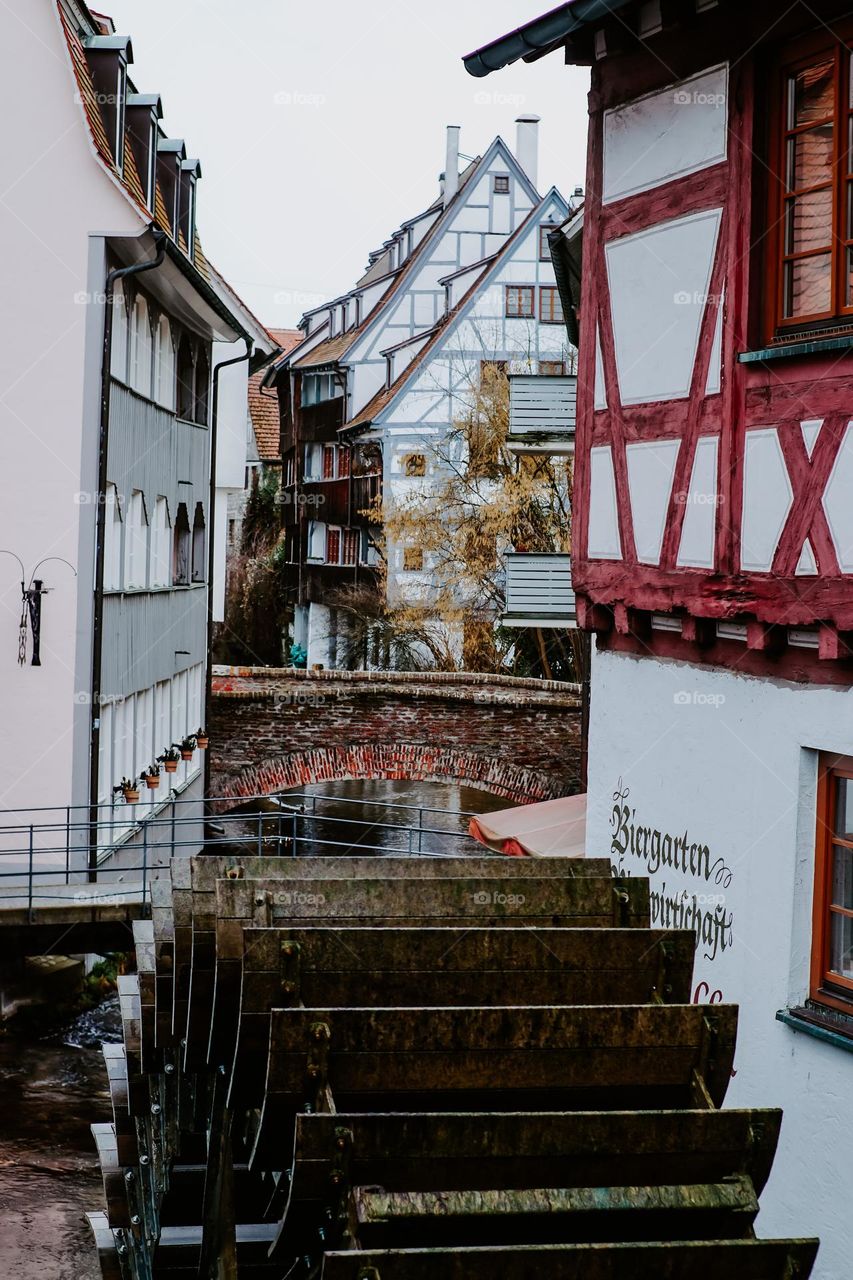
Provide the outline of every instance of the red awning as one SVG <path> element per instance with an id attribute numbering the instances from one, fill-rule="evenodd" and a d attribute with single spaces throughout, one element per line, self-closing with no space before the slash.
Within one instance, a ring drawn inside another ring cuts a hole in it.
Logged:
<path id="1" fill-rule="evenodd" d="M 585 857 L 587 797 L 586 793 L 499 811 L 472 818 L 469 824 L 469 834 L 481 843 L 498 852 L 511 856 L 547 857 L 552 856 Z"/>

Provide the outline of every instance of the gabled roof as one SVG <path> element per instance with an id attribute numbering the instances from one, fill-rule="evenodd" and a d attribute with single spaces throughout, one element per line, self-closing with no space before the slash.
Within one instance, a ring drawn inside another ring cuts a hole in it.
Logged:
<path id="1" fill-rule="evenodd" d="M 298 352 L 293 360 L 286 356 L 275 363 L 276 370 L 288 366 L 299 369 L 310 368 L 342 362 L 358 340 L 375 325 L 390 303 L 400 292 L 463 201 L 465 187 L 481 172 L 486 170 L 501 150 L 534 201 L 540 199 L 538 194 L 511 151 L 500 137 L 496 137 L 481 158 L 471 162 L 460 177 L 459 188 L 444 209 L 440 199 L 431 207 L 441 211 L 436 221 L 414 250 L 401 269 L 391 278 L 389 286 L 370 313 L 359 325 L 343 334 L 332 337 L 314 347 L 299 359 Z"/>
<path id="2" fill-rule="evenodd" d="M 439 321 L 427 343 L 390 387 L 381 389 L 353 419 L 339 429 L 344 432 L 353 428 L 370 426 L 406 389 L 413 376 L 444 340 L 448 333 L 467 310 L 477 294 L 481 292 L 511 254 L 514 247 L 541 215 L 543 210 L 556 198 L 567 208 L 566 203 L 556 188 L 552 187 L 507 239 L 501 249 L 487 262 L 485 267 L 456 305 Z"/>

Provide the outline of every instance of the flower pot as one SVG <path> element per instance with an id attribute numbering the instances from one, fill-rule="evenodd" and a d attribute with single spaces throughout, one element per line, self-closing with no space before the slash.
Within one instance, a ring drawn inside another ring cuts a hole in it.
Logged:
<path id="1" fill-rule="evenodd" d="M 166 759 L 164 762 L 164 768 L 167 773 L 175 773 L 177 770 L 178 761 L 175 759 Z"/>
<path id="2" fill-rule="evenodd" d="M 199 750 L 206 750 L 209 744 L 209 739 L 207 735 L 196 736 L 197 746 Z"/>
<path id="3" fill-rule="evenodd" d="M 152 790 L 158 788 L 160 783 L 160 779 L 159 775 L 145 775 L 145 781 L 148 788 Z"/>
<path id="4" fill-rule="evenodd" d="M 125 788 L 123 792 L 124 798 L 126 803 L 133 804 L 138 803 L 140 798 L 140 793 L 138 789 Z"/>
<path id="5" fill-rule="evenodd" d="M 191 761 L 193 757 L 193 749 L 186 749 L 182 748 L 180 752 L 181 759 L 185 761 Z"/>

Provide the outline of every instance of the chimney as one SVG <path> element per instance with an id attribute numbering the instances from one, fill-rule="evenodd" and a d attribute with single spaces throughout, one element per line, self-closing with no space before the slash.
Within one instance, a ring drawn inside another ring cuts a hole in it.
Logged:
<path id="1" fill-rule="evenodd" d="M 538 130 L 541 117 L 534 114 L 530 114 L 517 117 L 516 157 L 522 169 L 534 187 L 538 189 Z"/>
<path id="2" fill-rule="evenodd" d="M 446 161 L 444 175 L 444 182 L 442 187 L 443 203 L 445 207 L 449 204 L 454 197 L 458 189 L 459 175 L 459 144 L 460 126 L 451 125 L 447 127 Z"/>

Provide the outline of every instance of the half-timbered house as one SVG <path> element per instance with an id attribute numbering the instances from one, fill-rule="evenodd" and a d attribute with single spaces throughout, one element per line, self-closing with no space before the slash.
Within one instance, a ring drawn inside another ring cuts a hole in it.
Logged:
<path id="1" fill-rule="evenodd" d="M 351 291 L 302 317 L 303 343 L 275 365 L 267 382 L 278 386 L 282 404 L 282 447 L 286 551 L 290 566 L 293 639 L 306 650 L 308 663 L 335 666 L 353 658 L 334 600 L 343 587 L 375 582 L 379 531 L 372 522 L 380 498 L 389 501 L 433 481 L 441 468 L 441 444 L 471 399 L 485 364 L 498 364 L 507 371 L 557 377 L 573 371 L 574 347 L 568 342 L 547 237 L 565 218 L 569 207 L 554 187 L 541 196 L 537 190 L 537 117 L 519 119 L 515 155 L 500 138 L 460 172 L 459 129 L 450 126 L 440 196 L 371 254 L 366 273 Z M 382 546 L 389 600 L 425 601 L 436 571 L 420 547 L 388 542 Z M 380 651 L 359 654 L 361 662 L 384 665 L 394 656 Z"/>
<path id="2" fill-rule="evenodd" d="M 769 1231 L 810 1225 L 824 1237 L 816 1275 L 835 1280 L 850 1273 L 849 1153 L 853 1137 L 853 844 L 850 813 L 853 784 L 853 252 L 851 248 L 853 79 L 849 6 L 827 0 L 781 6 L 760 0 L 739 7 L 721 0 L 575 0 L 467 56 L 474 76 L 560 48 L 569 63 L 591 67 L 587 198 L 582 217 L 566 227 L 554 261 L 583 263 L 581 291 L 560 271 L 581 327 L 572 567 L 580 625 L 595 633 L 589 762 L 588 849 L 609 852 L 620 871 L 651 875 L 654 919 L 664 927 L 695 927 L 698 955 L 695 1001 L 740 1000 L 743 1019 L 730 1101 L 740 1105 L 761 1093 L 786 1107 L 781 1155 L 759 1225 Z"/>

